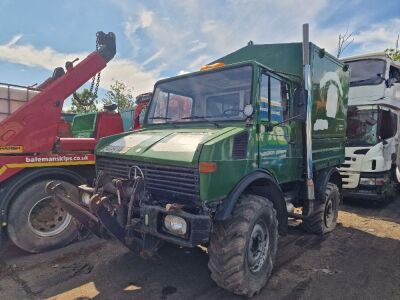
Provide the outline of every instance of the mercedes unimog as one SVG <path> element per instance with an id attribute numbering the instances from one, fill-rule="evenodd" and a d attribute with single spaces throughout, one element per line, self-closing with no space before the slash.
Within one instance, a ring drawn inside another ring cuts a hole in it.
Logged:
<path id="1" fill-rule="evenodd" d="M 396 186 L 400 181 L 400 174 L 396 167 L 396 159 L 399 142 L 400 96 L 400 62 L 393 61 L 384 53 L 375 53 L 344 59 L 343 62 L 349 66 L 351 74 L 349 93 L 349 102 L 347 126 L 347 145 L 345 149 L 345 163 L 340 167 L 343 183 L 343 195 L 348 197 L 361 198 L 365 200 L 386 201 L 392 199 L 396 191 Z"/>
<path id="2" fill-rule="evenodd" d="M 304 26 L 304 43 L 295 43 L 256 45 L 252 43 L 207 65 L 200 71 L 158 81 L 146 114 L 144 126 L 140 131 L 107 137 L 101 140 L 96 149 L 97 178 L 93 186 L 80 186 L 80 199 L 75 198 L 56 181 L 47 185 L 47 192 L 59 200 L 70 213 L 100 236 L 104 228 L 129 248 L 144 257 L 152 256 L 164 241 L 186 247 L 208 246 L 210 276 L 219 286 L 235 293 L 251 297 L 265 285 L 272 272 L 278 245 L 278 236 L 287 234 L 289 217 L 301 219 L 304 228 L 311 233 L 324 234 L 333 230 L 336 224 L 342 183 L 337 167 L 344 161 L 344 155 L 349 71 L 340 61 L 308 41 L 308 27 Z"/>

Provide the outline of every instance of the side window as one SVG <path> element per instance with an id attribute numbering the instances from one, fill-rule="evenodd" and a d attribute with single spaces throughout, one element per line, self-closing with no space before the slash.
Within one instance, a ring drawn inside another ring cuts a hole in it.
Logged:
<path id="1" fill-rule="evenodd" d="M 390 66 L 389 73 L 389 83 L 391 84 L 396 83 L 400 83 L 400 68 L 396 68 L 395 66 Z"/>
<path id="2" fill-rule="evenodd" d="M 387 139 L 393 137 L 397 132 L 397 115 L 390 111 L 386 111 L 382 110 L 381 113 L 381 117 L 380 115 L 381 120 L 385 120 L 384 122 L 380 122 L 381 125 L 380 130 L 380 135 L 382 139 Z"/>
<path id="3" fill-rule="evenodd" d="M 281 81 L 271 77 L 270 80 L 271 105 L 271 121 L 274 122 L 282 122 L 284 119 L 284 114 L 282 102 L 281 87 Z"/>
<path id="4" fill-rule="evenodd" d="M 270 97 L 271 113 L 271 122 L 282 122 L 288 118 L 289 89 L 286 83 L 267 75 L 262 75 L 261 87 L 260 94 L 260 100 L 261 104 L 260 111 L 260 116 L 262 120 L 268 120 L 268 100 Z"/>
<path id="5" fill-rule="evenodd" d="M 261 120 L 266 121 L 268 121 L 268 107 L 269 91 L 268 87 L 269 85 L 269 81 L 270 77 L 264 74 L 262 76 L 260 90 L 260 116 Z"/>

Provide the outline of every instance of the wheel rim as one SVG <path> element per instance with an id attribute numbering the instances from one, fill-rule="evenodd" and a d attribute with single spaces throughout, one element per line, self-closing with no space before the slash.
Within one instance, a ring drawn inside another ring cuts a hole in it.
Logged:
<path id="1" fill-rule="evenodd" d="M 255 273 L 259 271 L 263 266 L 267 257 L 268 250 L 269 246 L 269 233 L 266 224 L 260 220 L 255 225 L 253 228 L 248 245 L 247 254 L 247 260 L 249 268 L 251 272 Z"/>
<path id="2" fill-rule="evenodd" d="M 326 227 L 330 227 L 334 221 L 335 217 L 335 206 L 331 198 L 327 202 L 325 207 L 324 220 Z"/>
<path id="3" fill-rule="evenodd" d="M 72 220 L 72 216 L 65 211 L 58 202 L 51 197 L 46 197 L 39 200 L 31 209 L 28 216 L 28 222 L 29 226 L 33 233 L 41 237 L 51 237 L 59 234 L 65 230 L 68 226 Z"/>

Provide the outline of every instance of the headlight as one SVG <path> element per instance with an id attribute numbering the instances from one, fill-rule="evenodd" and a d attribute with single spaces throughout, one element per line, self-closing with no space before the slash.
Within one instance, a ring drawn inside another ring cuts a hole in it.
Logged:
<path id="1" fill-rule="evenodd" d="M 167 230 L 171 233 L 177 235 L 185 235 L 187 231 L 187 225 L 186 221 L 182 218 L 178 216 L 170 215 L 166 215 L 164 219 L 164 225 Z"/>
<path id="2" fill-rule="evenodd" d="M 360 185 L 384 185 L 385 183 L 385 179 L 383 178 L 360 178 Z"/>

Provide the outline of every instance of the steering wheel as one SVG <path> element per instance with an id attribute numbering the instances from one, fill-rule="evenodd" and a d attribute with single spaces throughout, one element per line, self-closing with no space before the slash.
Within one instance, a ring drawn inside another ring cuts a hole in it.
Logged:
<path id="1" fill-rule="evenodd" d="M 231 113 L 232 114 L 228 114 L 228 112 L 233 112 L 233 113 L 237 112 L 238 113 L 243 112 L 243 110 L 237 109 L 233 109 L 229 108 L 231 109 L 227 109 L 222 112 L 222 115 L 225 116 L 232 117 L 230 116 L 235 116 L 235 115 Z"/>

